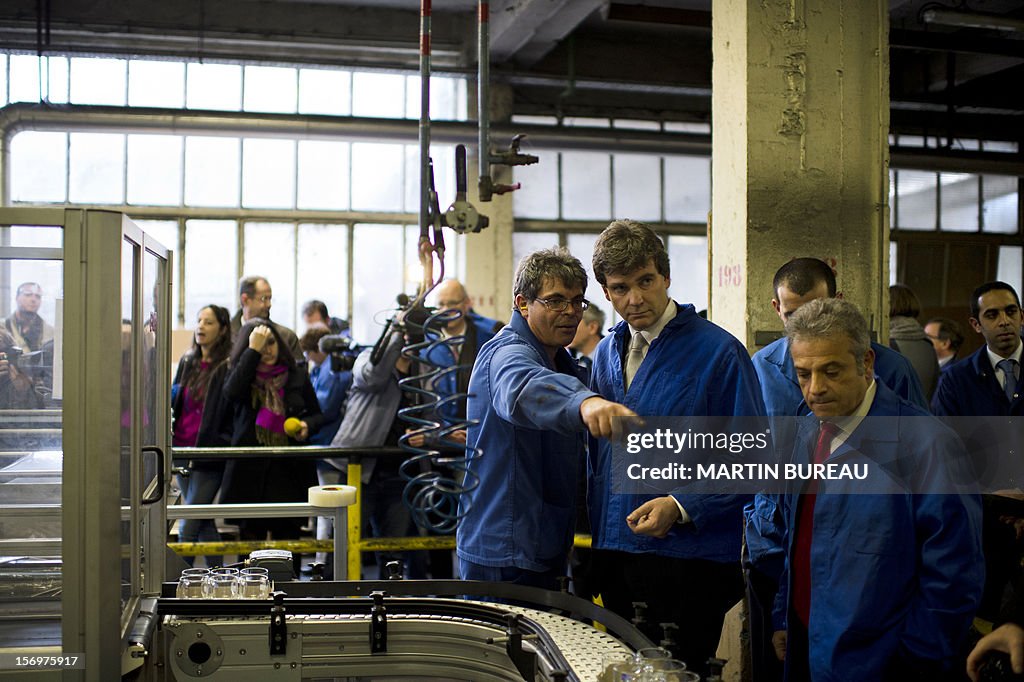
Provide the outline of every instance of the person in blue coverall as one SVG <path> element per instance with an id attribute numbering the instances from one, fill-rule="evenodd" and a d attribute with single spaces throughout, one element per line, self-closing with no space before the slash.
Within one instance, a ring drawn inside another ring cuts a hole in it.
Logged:
<path id="1" fill-rule="evenodd" d="M 515 306 L 509 324 L 481 348 L 469 383 L 467 451 L 471 456 L 465 481 L 480 483 L 460 499 L 461 520 L 457 533 L 457 551 L 462 579 L 510 582 L 556 590 L 558 576 L 565 575 L 568 553 L 572 545 L 577 475 L 587 429 L 596 439 L 618 436 L 620 417 L 636 416 L 632 410 L 599 397 L 580 381 L 575 364 L 564 347 L 573 339 L 583 311 L 589 304 L 583 296 L 588 281 L 583 266 L 567 250 L 558 248 L 533 252 L 518 264 L 513 291 Z"/>
<path id="2" fill-rule="evenodd" d="M 1019 297 L 1013 287 L 1003 282 L 988 282 L 976 288 L 972 295 L 970 325 L 985 338 L 985 346 L 942 372 L 932 403 L 932 410 L 936 415 L 954 417 L 988 416 L 1024 416 L 1024 385 L 1021 381 L 1021 363 L 1024 350 L 1020 337 L 1022 316 Z M 1001 620 L 1004 588 L 1019 570 L 1020 558 L 1016 532 L 1000 518 L 1008 516 L 998 496 L 985 496 L 985 551 L 988 562 L 988 573 L 984 599 L 978 615 L 987 620 Z M 1004 451 L 991 451 L 987 448 L 979 448 L 971 453 L 976 458 L 979 473 L 996 464 L 1011 464 L 1020 457 L 1008 457 Z M 1007 362 L 1011 365 L 1013 376 L 1006 372 Z M 965 426 L 964 421 L 958 421 L 956 426 Z"/>
<path id="3" fill-rule="evenodd" d="M 871 483 L 847 478 L 789 480 L 781 500 L 786 554 L 774 616 L 776 650 L 785 661 L 786 681 L 936 680 L 951 669 L 963 644 L 982 593 L 985 572 L 981 546 L 981 504 L 979 495 L 958 491 L 957 483 L 970 468 L 965 449 L 955 433 L 925 411 L 903 399 L 874 377 L 873 356 L 866 320 L 852 304 L 832 297 L 809 302 L 788 319 L 785 332 L 804 398 L 813 413 L 801 420 L 788 462 L 863 465 L 872 473 Z"/>
<path id="4" fill-rule="evenodd" d="M 752 503 L 745 506 L 745 554 L 744 559 L 750 604 L 752 667 L 759 679 L 777 680 L 782 672 L 772 652 L 770 618 L 777 583 L 782 569 L 783 553 L 777 530 L 779 522 L 776 499 L 769 495 L 757 495 Z M 767 412 L 770 417 L 795 417 L 807 415 L 810 411 L 802 395 L 788 347 L 788 340 L 783 336 L 754 354 L 752 360 L 759 379 Z M 779 268 L 772 281 L 772 307 L 783 323 L 801 306 L 810 301 L 838 295 L 835 273 L 829 265 L 817 258 L 795 258 Z M 871 343 L 875 358 L 874 369 L 876 376 L 899 396 L 927 410 L 927 400 L 916 373 L 906 357 L 883 345 Z M 788 423 L 776 422 L 776 432 L 787 431 L 780 439 L 789 440 Z"/>
<path id="5" fill-rule="evenodd" d="M 440 332 L 443 338 L 462 337 L 456 345 L 434 345 L 424 352 L 426 359 L 439 367 L 461 366 L 459 370 L 441 375 L 431 388 L 444 397 L 467 393 L 471 371 L 481 347 L 495 335 L 504 325 L 497 321 L 477 314 L 472 308 L 472 300 L 465 288 L 458 280 L 448 279 L 441 283 L 435 291 L 438 309 L 442 311 L 458 311 L 460 316 L 448 322 Z M 445 405 L 441 410 L 442 417 L 449 421 L 464 419 L 466 414 L 466 398 L 461 398 L 453 403 Z M 454 433 L 449 437 L 464 443 L 465 431 Z"/>
<path id="6" fill-rule="evenodd" d="M 595 579 L 605 606 L 628 619 L 634 616 L 633 602 L 646 602 L 645 633 L 656 642 L 662 638 L 660 623 L 676 624 L 674 654 L 702 676 L 706 674 L 706 661 L 716 653 L 725 613 L 741 598 L 743 589 L 739 561 L 742 532 L 742 507 L 748 496 L 679 494 L 657 497 L 611 493 L 612 447 L 604 440 L 590 451 L 588 503 L 592 528 Z M 645 224 L 629 220 L 616 220 L 601 233 L 595 245 L 592 270 L 617 313 L 623 318 L 598 345 L 592 369 L 592 389 L 644 416 L 760 416 L 764 411 L 760 388 L 745 347 L 729 333 L 697 315 L 694 306 L 677 304 L 669 295 L 670 274 L 668 254 L 659 236 Z"/>

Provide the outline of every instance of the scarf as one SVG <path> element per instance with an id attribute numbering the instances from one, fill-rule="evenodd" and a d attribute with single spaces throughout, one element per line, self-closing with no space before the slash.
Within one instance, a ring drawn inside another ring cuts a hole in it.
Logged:
<path id="1" fill-rule="evenodd" d="M 894 316 L 890 318 L 890 339 L 902 341 L 927 340 L 927 336 L 921 326 L 916 319 L 904 316 Z"/>
<path id="2" fill-rule="evenodd" d="M 280 364 L 266 368 L 258 366 L 252 388 L 252 406 L 257 409 L 255 428 L 258 444 L 266 446 L 278 446 L 287 445 L 288 439 L 284 431 L 285 414 L 284 395 L 284 386 L 288 378 L 288 369 L 286 365 Z"/>

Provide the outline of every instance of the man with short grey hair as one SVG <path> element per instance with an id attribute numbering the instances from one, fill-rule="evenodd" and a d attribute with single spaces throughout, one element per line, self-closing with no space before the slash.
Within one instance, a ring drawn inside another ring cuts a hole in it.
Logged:
<path id="1" fill-rule="evenodd" d="M 618 417 L 635 416 L 633 410 L 600 397 L 583 384 L 566 349 L 588 304 L 583 295 L 588 280 L 581 263 L 564 249 L 556 248 L 534 252 L 522 259 L 515 274 L 513 310 L 510 323 L 480 349 L 469 385 L 467 450 L 470 454 L 466 482 L 479 484 L 461 497 L 457 547 L 462 579 L 510 582 L 556 590 L 558 577 L 565 574 L 568 553 L 572 545 L 578 470 L 585 451 L 585 432 L 597 438 L 608 438 L 619 433 Z"/>
<path id="2" fill-rule="evenodd" d="M 864 467 L 870 481 L 812 476 L 787 479 L 785 492 L 778 498 L 786 554 L 773 616 L 775 652 L 785 663 L 787 681 L 941 679 L 954 666 L 981 597 L 985 574 L 981 543 L 981 508 L 979 495 L 956 492 L 961 475 L 970 470 L 966 452 L 956 435 L 924 410 L 902 398 L 875 377 L 874 360 L 867 323 L 855 306 L 837 298 L 821 298 L 803 304 L 786 322 L 787 340 L 803 397 L 813 414 L 800 418 L 793 447 L 782 455 L 787 464 L 811 469 L 811 465 Z"/>

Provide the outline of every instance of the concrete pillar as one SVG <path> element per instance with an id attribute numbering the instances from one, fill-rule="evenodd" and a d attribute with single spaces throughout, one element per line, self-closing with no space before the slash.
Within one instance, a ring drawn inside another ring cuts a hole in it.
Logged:
<path id="1" fill-rule="evenodd" d="M 713 44 L 713 188 L 710 239 L 711 318 L 737 336 L 752 350 L 770 340 L 756 332 L 778 332 L 782 325 L 770 308 L 771 280 L 778 267 L 794 257 L 811 256 L 828 261 L 837 272 L 840 292 L 860 307 L 882 339 L 887 336 L 888 224 L 888 2 L 884 0 L 714 0 L 712 16 Z"/>
<path id="2" fill-rule="evenodd" d="M 489 217 L 489 226 L 479 233 L 452 237 L 461 240 L 465 257 L 465 286 L 473 299 L 476 312 L 503 322 L 508 322 L 512 305 L 512 289 L 514 270 L 512 242 L 513 223 L 512 200 L 513 194 L 495 195 L 491 202 L 480 202 L 476 180 L 478 176 L 478 160 L 476 150 L 471 148 L 468 158 L 468 199 L 480 213 Z M 490 84 L 491 123 L 508 122 L 512 111 L 512 92 L 509 86 Z M 496 183 L 510 184 L 512 180 L 511 167 L 493 165 L 492 176 Z M 492 137 L 491 148 L 501 147 L 510 141 Z M 469 103 L 476 103 L 475 91 L 469 94 Z M 475 119 L 475 112 L 471 111 L 470 117 Z"/>

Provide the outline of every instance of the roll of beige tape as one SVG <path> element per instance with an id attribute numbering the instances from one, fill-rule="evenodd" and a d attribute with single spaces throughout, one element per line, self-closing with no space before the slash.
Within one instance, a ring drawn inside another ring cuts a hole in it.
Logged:
<path id="1" fill-rule="evenodd" d="M 308 503 L 314 506 L 331 508 L 348 506 L 354 503 L 356 499 L 356 487 L 345 485 L 328 485 L 326 486 L 313 486 L 308 489 Z"/>

